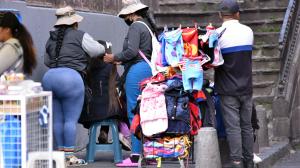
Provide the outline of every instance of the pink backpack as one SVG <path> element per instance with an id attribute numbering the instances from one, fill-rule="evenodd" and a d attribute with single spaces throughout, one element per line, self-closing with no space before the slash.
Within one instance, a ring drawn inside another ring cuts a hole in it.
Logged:
<path id="1" fill-rule="evenodd" d="M 166 106 L 164 93 L 165 89 L 166 91 L 167 85 L 163 84 L 154 84 L 148 83 L 147 85 L 142 92 L 142 96 L 140 110 L 140 122 L 143 134 L 148 137 L 166 131 L 168 127 L 168 119 Z"/>

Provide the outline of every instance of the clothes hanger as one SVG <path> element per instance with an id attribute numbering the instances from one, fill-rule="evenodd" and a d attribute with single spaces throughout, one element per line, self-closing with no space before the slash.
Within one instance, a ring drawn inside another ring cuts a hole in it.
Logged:
<path id="1" fill-rule="evenodd" d="M 168 26 L 166 24 L 164 27 L 164 32 L 167 32 L 168 30 Z"/>

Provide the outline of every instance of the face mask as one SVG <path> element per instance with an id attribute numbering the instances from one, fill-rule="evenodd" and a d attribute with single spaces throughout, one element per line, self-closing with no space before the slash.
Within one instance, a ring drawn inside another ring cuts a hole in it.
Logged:
<path id="1" fill-rule="evenodd" d="M 134 22 L 129 19 L 126 19 L 124 20 L 127 25 L 129 26 Z"/>

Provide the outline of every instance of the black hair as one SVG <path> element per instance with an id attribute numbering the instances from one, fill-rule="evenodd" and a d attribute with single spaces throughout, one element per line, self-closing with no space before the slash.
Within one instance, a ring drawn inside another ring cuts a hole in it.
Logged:
<path id="1" fill-rule="evenodd" d="M 144 8 L 144 9 L 139 10 L 134 13 L 139 16 L 140 16 L 148 21 L 150 25 L 152 30 L 154 33 L 154 34 L 158 35 L 157 27 L 154 19 L 152 15 L 151 13 L 150 15 L 148 8 Z"/>
<path id="2" fill-rule="evenodd" d="M 58 57 L 62 46 L 63 41 L 65 34 L 66 29 L 70 27 L 71 26 L 62 25 L 60 26 L 56 26 L 58 33 L 57 38 L 55 51 L 56 53 L 56 57 Z"/>
<path id="3" fill-rule="evenodd" d="M 58 34 L 57 38 L 55 51 L 56 53 L 56 57 L 58 57 L 62 46 L 63 40 L 65 35 L 65 31 L 69 28 L 73 28 L 79 25 L 77 24 L 79 23 L 75 23 L 71 25 L 58 25 L 54 27 L 57 28 Z"/>
<path id="4" fill-rule="evenodd" d="M 23 72 L 27 74 L 32 74 L 33 69 L 36 67 L 37 62 L 36 57 L 36 53 L 31 35 L 30 34 L 26 28 L 22 23 L 20 23 L 16 16 L 11 12 L 2 12 L 0 15 L 1 15 L 0 20 L 0 27 L 6 28 L 10 28 L 13 37 L 19 40 L 23 50 L 23 57 L 24 61 L 23 66 Z"/>

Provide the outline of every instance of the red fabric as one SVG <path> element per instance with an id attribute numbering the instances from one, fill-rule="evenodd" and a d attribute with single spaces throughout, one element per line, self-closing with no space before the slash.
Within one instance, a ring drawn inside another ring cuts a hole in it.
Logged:
<path id="1" fill-rule="evenodd" d="M 199 107 L 196 105 L 190 102 L 189 101 L 190 113 L 190 117 L 191 129 L 190 134 L 192 135 L 196 135 L 198 134 L 198 130 L 201 128 L 202 124 L 199 113 L 200 111 Z"/>
<path id="2" fill-rule="evenodd" d="M 144 79 L 144 80 L 140 82 L 140 86 L 141 90 L 143 90 L 147 83 L 157 83 L 164 82 L 166 79 L 163 73 L 158 73 L 158 74 L 152 77 Z"/>
<path id="3" fill-rule="evenodd" d="M 184 44 L 185 57 L 197 57 L 198 55 L 198 32 L 197 28 L 185 28 L 183 29 L 182 30 L 182 36 Z"/>
<path id="4" fill-rule="evenodd" d="M 134 115 L 134 116 L 132 120 L 132 122 L 130 126 L 130 132 L 134 134 L 135 134 L 141 130 L 139 130 L 140 128 L 140 123 L 141 119 L 139 114 L 138 114 Z"/>
<path id="5" fill-rule="evenodd" d="M 197 102 L 206 100 L 207 99 L 204 92 L 200 90 L 200 91 L 195 92 L 193 95 L 194 98 Z"/>

